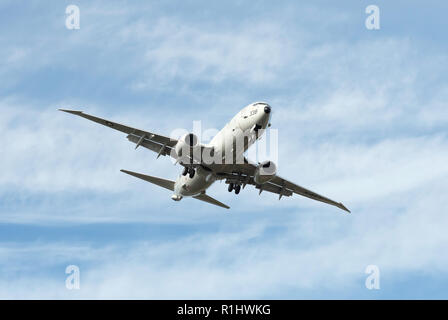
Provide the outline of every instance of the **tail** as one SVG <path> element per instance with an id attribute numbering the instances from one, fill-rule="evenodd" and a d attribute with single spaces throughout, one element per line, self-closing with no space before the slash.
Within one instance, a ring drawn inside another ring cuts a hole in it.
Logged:
<path id="1" fill-rule="evenodd" d="M 174 186 L 175 182 L 173 181 L 160 178 L 142 174 L 130 171 L 124 170 L 120 170 L 120 171 L 146 181 L 160 186 L 169 190 L 174 191 Z"/>
<path id="2" fill-rule="evenodd" d="M 120 171 L 138 178 L 157 185 L 172 191 L 174 191 L 174 186 L 175 182 L 173 181 L 160 178 L 142 174 L 122 169 Z M 200 200 L 214 205 L 228 209 L 230 208 L 230 207 L 223 203 L 209 196 L 204 193 L 201 194 L 197 196 L 193 196 L 194 199 Z"/>

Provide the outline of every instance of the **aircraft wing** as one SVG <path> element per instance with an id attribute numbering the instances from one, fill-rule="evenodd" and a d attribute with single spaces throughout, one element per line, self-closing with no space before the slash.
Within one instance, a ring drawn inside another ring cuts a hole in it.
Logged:
<path id="1" fill-rule="evenodd" d="M 277 186 L 282 189 L 286 189 L 291 191 L 296 194 L 315 200 L 329 204 L 337 207 L 345 211 L 350 212 L 342 203 L 340 203 L 318 194 L 310 190 L 298 185 L 276 175 L 272 180 L 268 182 L 268 184 Z M 265 186 L 263 184 L 262 188 Z"/>
<path id="2" fill-rule="evenodd" d="M 248 184 L 253 185 L 261 192 L 266 191 L 279 194 L 279 199 L 283 196 L 292 196 L 294 193 L 311 199 L 329 204 L 337 207 L 345 211 L 350 212 L 343 204 L 330 199 L 285 179 L 279 176 L 275 176 L 272 180 L 263 184 L 257 184 L 254 180 L 254 176 L 257 166 L 256 164 L 250 162 L 244 157 L 244 164 L 214 164 L 209 166 L 210 169 L 214 171 L 218 178 L 226 180 L 226 183 L 238 183 L 243 185 L 243 187 Z"/>
<path id="3" fill-rule="evenodd" d="M 146 148 L 158 153 L 158 156 L 163 155 L 170 155 L 171 149 L 177 144 L 177 140 L 165 136 L 134 128 L 118 123 L 87 114 L 81 111 L 61 109 L 58 110 L 73 114 L 87 119 L 106 126 L 111 128 L 122 132 L 128 134 L 127 138 L 130 141 L 136 143 L 136 148 L 141 145 Z"/>

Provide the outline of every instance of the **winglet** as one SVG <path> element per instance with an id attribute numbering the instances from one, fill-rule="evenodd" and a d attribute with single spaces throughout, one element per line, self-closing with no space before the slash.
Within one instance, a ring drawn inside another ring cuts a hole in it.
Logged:
<path id="1" fill-rule="evenodd" d="M 343 210 L 348 211 L 346 212 L 351 213 L 351 211 L 345 207 L 342 203 L 338 203 L 338 207 Z"/>
<path id="2" fill-rule="evenodd" d="M 75 110 L 71 110 L 59 108 L 58 110 L 61 111 L 77 115 L 79 115 L 83 113 L 82 111 Z"/>

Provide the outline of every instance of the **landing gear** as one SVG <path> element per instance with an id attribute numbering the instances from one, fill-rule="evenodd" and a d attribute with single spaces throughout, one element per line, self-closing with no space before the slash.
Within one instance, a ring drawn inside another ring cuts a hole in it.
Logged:
<path id="1" fill-rule="evenodd" d="M 228 190 L 230 192 L 235 191 L 235 194 L 239 194 L 239 193 L 241 189 L 241 185 L 232 183 L 229 183 Z"/>
<path id="2" fill-rule="evenodd" d="M 183 176 L 186 176 L 188 173 L 190 178 L 193 178 L 195 174 L 195 170 L 194 168 L 184 167 L 184 169 L 182 173 Z"/>
<path id="3" fill-rule="evenodd" d="M 241 186 L 240 185 L 236 185 L 234 188 L 235 190 L 235 194 L 239 194 L 240 190 L 241 190 Z"/>

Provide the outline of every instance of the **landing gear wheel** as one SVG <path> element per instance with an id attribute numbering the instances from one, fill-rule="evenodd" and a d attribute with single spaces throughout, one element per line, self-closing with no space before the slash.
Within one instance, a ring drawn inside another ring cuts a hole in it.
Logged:
<path id="1" fill-rule="evenodd" d="M 229 183 L 228 190 L 230 192 L 232 192 L 234 188 L 234 184 L 233 183 Z"/>
<path id="2" fill-rule="evenodd" d="M 240 190 L 241 190 L 241 186 L 240 185 L 236 185 L 234 188 L 235 192 L 235 194 L 239 194 Z"/>
<path id="3" fill-rule="evenodd" d="M 189 177 L 192 178 L 194 177 L 195 173 L 195 169 L 191 168 L 189 171 Z"/>
<path id="4" fill-rule="evenodd" d="M 184 167 L 184 169 L 182 173 L 183 176 L 186 176 L 189 170 L 188 171 L 188 167 Z"/>

